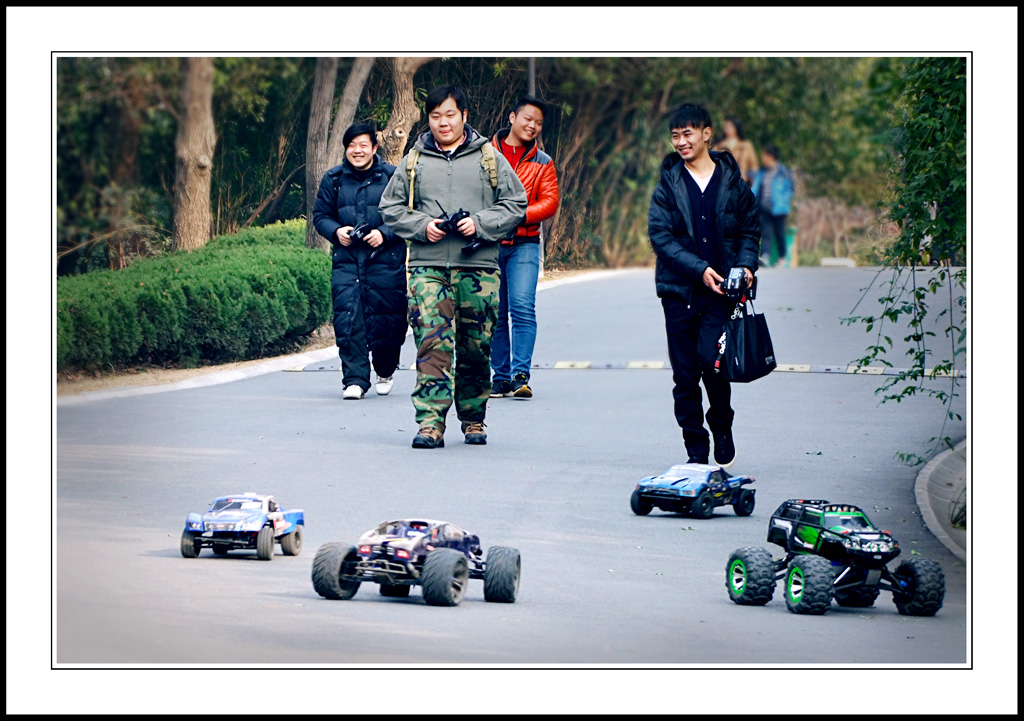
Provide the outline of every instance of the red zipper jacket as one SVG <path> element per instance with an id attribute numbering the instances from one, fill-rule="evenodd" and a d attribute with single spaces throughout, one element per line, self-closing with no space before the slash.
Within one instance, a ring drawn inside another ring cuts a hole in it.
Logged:
<path id="1" fill-rule="evenodd" d="M 552 217 L 558 209 L 559 197 L 558 183 L 553 159 L 537 147 L 535 139 L 528 147 L 514 169 L 526 190 L 528 204 L 525 221 L 517 227 L 514 238 L 510 240 L 502 240 L 503 245 L 529 242 L 538 243 L 540 234 L 540 223 Z M 509 132 L 507 128 L 497 132 L 491 140 L 498 152 L 502 152 L 502 142 Z"/>

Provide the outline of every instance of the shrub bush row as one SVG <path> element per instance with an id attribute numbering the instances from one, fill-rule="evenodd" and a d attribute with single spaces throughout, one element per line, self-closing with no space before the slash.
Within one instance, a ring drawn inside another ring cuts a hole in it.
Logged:
<path id="1" fill-rule="evenodd" d="M 225 362 L 255 358 L 280 345 L 307 334 L 329 321 L 331 313 L 329 256 L 304 246 L 305 221 L 295 220 L 215 238 L 201 249 L 138 261 L 122 271 L 106 270 L 57 279 L 57 370 L 87 369 L 111 365 L 115 367 L 146 363 L 194 366 L 200 361 Z"/>

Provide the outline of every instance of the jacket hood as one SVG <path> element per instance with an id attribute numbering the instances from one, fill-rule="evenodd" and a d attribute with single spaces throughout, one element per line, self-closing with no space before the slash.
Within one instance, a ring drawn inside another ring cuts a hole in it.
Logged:
<path id="1" fill-rule="evenodd" d="M 468 140 L 465 145 L 459 146 L 459 151 L 464 152 L 476 149 L 488 141 L 467 123 L 464 127 L 465 131 L 468 135 Z M 415 147 L 422 151 L 440 154 L 431 132 L 428 130 L 419 135 L 415 143 Z"/>

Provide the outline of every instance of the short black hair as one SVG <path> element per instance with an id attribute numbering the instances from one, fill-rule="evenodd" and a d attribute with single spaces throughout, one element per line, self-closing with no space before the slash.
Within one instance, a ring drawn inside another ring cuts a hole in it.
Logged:
<path id="1" fill-rule="evenodd" d="M 343 136 L 343 145 L 346 149 L 356 137 L 365 134 L 369 135 L 372 145 L 377 147 L 378 143 L 375 128 L 371 125 L 367 123 L 356 123 L 349 127 L 345 132 Z"/>
<path id="2" fill-rule="evenodd" d="M 702 106 L 691 103 L 685 103 L 674 110 L 669 119 L 669 131 L 690 127 L 697 129 L 708 128 L 712 127 L 711 117 L 707 110 Z"/>
<path id="3" fill-rule="evenodd" d="M 513 107 L 512 112 L 518 114 L 524 105 L 531 105 L 537 107 L 545 118 L 548 114 L 548 104 L 536 97 L 531 95 L 522 95 L 517 101 Z"/>
<path id="4" fill-rule="evenodd" d="M 764 147 L 763 152 L 768 154 L 772 157 L 777 161 L 781 160 L 780 153 L 778 146 L 773 144 L 768 144 Z"/>
<path id="5" fill-rule="evenodd" d="M 426 114 L 430 113 L 450 97 L 454 100 L 458 110 L 461 112 L 466 112 L 468 106 L 466 97 L 462 90 L 454 85 L 446 85 L 433 89 L 427 96 L 425 102 Z"/>

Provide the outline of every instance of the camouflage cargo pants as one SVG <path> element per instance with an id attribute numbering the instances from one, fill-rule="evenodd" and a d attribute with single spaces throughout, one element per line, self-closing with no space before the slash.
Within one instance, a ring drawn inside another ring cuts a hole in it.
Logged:
<path id="1" fill-rule="evenodd" d="M 465 422 L 483 422 L 490 393 L 490 343 L 498 312 L 499 270 L 416 266 L 409 269 L 409 316 L 417 351 L 417 378 L 412 397 L 417 423 L 435 426 L 444 430 L 448 411 L 454 401 L 459 420 Z"/>

